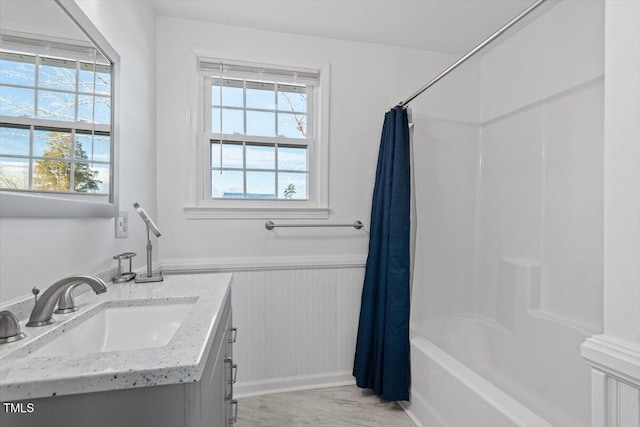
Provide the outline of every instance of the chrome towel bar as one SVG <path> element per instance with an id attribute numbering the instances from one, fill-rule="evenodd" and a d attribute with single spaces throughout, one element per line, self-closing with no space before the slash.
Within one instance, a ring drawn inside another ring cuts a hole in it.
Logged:
<path id="1" fill-rule="evenodd" d="M 277 227 L 352 227 L 358 230 L 363 228 L 364 226 L 362 222 L 358 220 L 351 224 L 276 224 L 272 221 L 265 221 L 265 228 L 268 230 L 272 230 Z"/>

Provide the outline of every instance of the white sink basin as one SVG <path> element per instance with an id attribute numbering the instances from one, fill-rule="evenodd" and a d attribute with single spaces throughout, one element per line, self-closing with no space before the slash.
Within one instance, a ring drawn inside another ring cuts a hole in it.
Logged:
<path id="1" fill-rule="evenodd" d="M 165 346 L 172 338 L 190 311 L 194 303 L 155 304 L 157 305 L 142 305 L 123 307 L 106 307 L 87 320 L 31 353 L 29 357 L 40 357 L 74 355 L 86 353 L 95 353 L 113 351 L 124 351 Z"/>

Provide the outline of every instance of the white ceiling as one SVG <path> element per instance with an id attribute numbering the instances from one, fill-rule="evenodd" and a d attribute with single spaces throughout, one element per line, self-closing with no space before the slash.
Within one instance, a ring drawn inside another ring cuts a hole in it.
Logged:
<path id="1" fill-rule="evenodd" d="M 343 1 L 321 0 L 151 0 L 159 15 L 207 21 L 222 24 L 265 30 L 346 40 L 375 43 L 433 51 L 461 54 L 469 50 L 495 31 L 528 6 L 534 0 L 347 0 Z"/>

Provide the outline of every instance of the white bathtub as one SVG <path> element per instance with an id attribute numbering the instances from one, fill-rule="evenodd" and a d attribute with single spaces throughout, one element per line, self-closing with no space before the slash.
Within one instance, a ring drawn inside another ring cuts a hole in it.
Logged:
<path id="1" fill-rule="evenodd" d="M 589 369 L 579 356 L 579 346 L 586 336 L 579 331 L 545 318 L 539 318 L 518 326 L 518 334 L 496 322 L 478 315 L 452 315 L 411 321 L 411 353 L 412 373 L 411 402 L 403 406 L 417 424 L 426 427 L 584 427 L 590 425 L 589 415 L 590 383 Z"/>

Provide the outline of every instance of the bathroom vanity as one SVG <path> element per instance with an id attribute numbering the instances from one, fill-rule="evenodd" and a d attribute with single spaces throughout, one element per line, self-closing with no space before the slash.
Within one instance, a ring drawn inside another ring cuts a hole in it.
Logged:
<path id="1" fill-rule="evenodd" d="M 106 293 L 99 295 L 87 293 L 77 298 L 78 312 L 55 316 L 56 323 L 34 328 L 21 327 L 28 336 L 25 340 L 0 346 L 0 398 L 4 407 L 0 414 L 0 426 L 155 426 L 178 427 L 225 426 L 233 423 L 237 413 L 237 403 L 233 398 L 236 367 L 233 362 L 233 344 L 236 332 L 232 322 L 230 274 L 167 275 L 163 283 L 138 283 L 110 284 Z"/>

